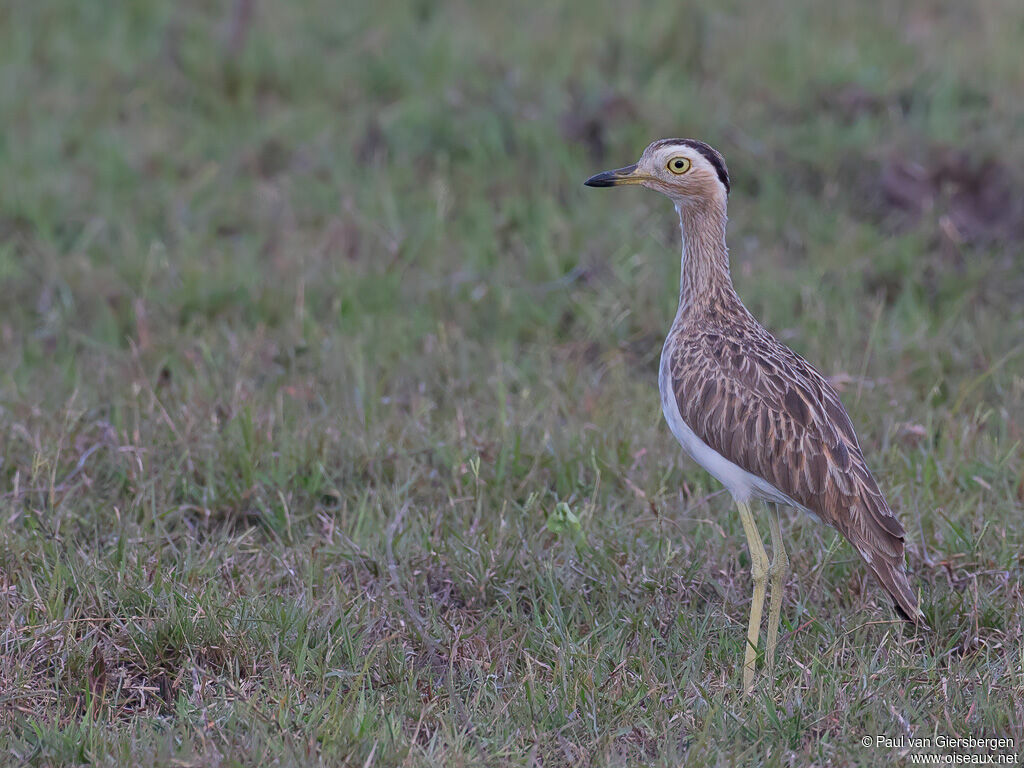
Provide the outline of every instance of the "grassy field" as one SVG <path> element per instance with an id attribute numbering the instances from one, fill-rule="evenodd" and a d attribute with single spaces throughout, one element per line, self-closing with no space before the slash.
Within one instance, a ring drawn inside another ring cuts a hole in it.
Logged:
<path id="1" fill-rule="evenodd" d="M 565 0 L 529 6 L 452 2 L 34 2 L 0 4 L 0 759 L 11 765 L 286 766 L 830 765 L 907 763 L 907 749 L 861 746 L 866 735 L 1009 737 L 1024 745 L 1024 560 L 1024 66 L 1024 6 L 1016 0 L 848 3 L 827 13 L 810 0 L 605 2 Z M 909 566 L 934 632 L 918 636 L 900 625 L 848 544 L 807 518 L 785 517 L 791 560 L 777 667 L 749 699 L 738 694 L 750 585 L 745 540 L 731 500 L 674 443 L 657 405 L 657 357 L 678 297 L 678 232 L 669 203 L 650 192 L 584 189 L 588 174 L 632 162 L 650 139 L 697 136 L 723 150 L 733 175 L 730 236 L 734 280 L 751 311 L 839 387 L 879 481 L 908 530 Z"/>

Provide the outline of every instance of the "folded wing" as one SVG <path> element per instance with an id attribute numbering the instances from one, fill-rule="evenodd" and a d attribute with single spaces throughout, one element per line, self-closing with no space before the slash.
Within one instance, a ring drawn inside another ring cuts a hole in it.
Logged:
<path id="1" fill-rule="evenodd" d="M 922 616 L 904 570 L 904 529 L 891 511 L 867 466 L 850 419 L 834 390 L 811 365 L 758 327 L 755 335 L 730 333 L 728 329 L 703 329 L 678 342 L 670 362 L 675 396 L 682 418 L 701 440 L 734 464 L 759 477 L 839 530 L 853 545 L 894 600 L 903 617 L 916 623 Z"/>

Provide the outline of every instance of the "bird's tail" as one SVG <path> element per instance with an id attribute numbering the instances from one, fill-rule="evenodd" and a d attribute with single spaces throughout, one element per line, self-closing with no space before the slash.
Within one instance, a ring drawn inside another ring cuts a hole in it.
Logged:
<path id="1" fill-rule="evenodd" d="M 918 603 L 917 597 L 908 580 L 905 568 L 905 532 L 900 522 L 892 513 L 881 494 L 871 487 L 861 489 L 857 513 L 850 516 L 850 523 L 857 522 L 843 532 L 855 547 L 870 569 L 893 600 L 896 609 L 903 619 L 923 628 L 928 627 Z"/>
<path id="2" fill-rule="evenodd" d="M 880 583 L 886 590 L 894 601 L 894 606 L 902 618 L 911 623 L 927 628 L 927 624 L 918 603 L 917 597 L 911 587 L 904 569 L 902 562 L 894 563 L 884 560 L 880 560 L 876 557 L 874 561 L 868 561 L 868 565 Z"/>

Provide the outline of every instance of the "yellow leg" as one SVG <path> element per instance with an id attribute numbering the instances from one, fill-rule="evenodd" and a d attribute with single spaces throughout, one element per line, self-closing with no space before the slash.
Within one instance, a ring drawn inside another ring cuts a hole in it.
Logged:
<path id="1" fill-rule="evenodd" d="M 771 582 L 771 595 L 768 622 L 768 632 L 766 648 L 766 658 L 769 674 L 773 671 L 782 603 L 784 585 L 789 567 L 789 561 L 782 538 L 779 516 L 778 506 L 772 503 L 770 513 L 770 526 L 772 545 L 772 559 L 768 572 Z"/>
<path id="2" fill-rule="evenodd" d="M 737 502 L 741 518 L 747 539 L 752 566 L 753 592 L 747 635 L 747 644 L 744 662 L 743 688 L 748 695 L 752 690 L 761 618 L 766 588 L 766 579 L 769 566 L 769 562 L 749 505 L 744 502 Z"/>

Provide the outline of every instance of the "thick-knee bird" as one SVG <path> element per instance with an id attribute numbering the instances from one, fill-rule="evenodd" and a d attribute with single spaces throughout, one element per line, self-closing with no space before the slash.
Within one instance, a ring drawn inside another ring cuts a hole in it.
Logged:
<path id="1" fill-rule="evenodd" d="M 773 667 L 784 584 L 789 566 L 776 506 L 782 504 L 806 511 L 842 532 L 892 599 L 903 619 L 923 625 L 924 619 L 906 575 L 904 563 L 904 528 L 894 515 L 869 470 L 848 415 L 834 389 L 807 361 L 778 341 L 747 311 L 732 284 L 725 236 L 730 179 L 722 156 L 707 144 L 693 139 L 665 139 L 649 144 L 636 164 L 593 176 L 584 183 L 592 187 L 641 185 L 667 195 L 677 211 L 683 240 L 679 306 L 661 354 L 659 382 L 662 409 L 671 431 L 687 453 L 730 491 L 738 507 L 751 558 L 753 589 L 743 673 L 744 691 L 751 691 L 767 580 L 772 580 L 765 656 L 770 671 Z M 767 557 L 750 505 L 755 498 L 768 503 L 773 559 Z"/>

